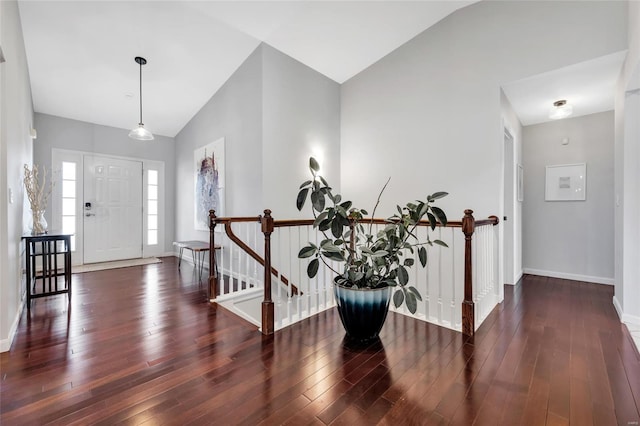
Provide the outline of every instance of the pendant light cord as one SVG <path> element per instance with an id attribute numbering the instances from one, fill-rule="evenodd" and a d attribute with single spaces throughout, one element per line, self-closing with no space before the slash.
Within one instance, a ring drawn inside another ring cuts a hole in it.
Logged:
<path id="1" fill-rule="evenodd" d="M 139 124 L 142 125 L 143 125 L 142 114 L 142 61 L 140 61 L 139 63 L 140 73 L 139 71 L 140 77 L 140 86 L 139 84 L 140 90 L 139 88 L 140 94 L 140 120 Z"/>

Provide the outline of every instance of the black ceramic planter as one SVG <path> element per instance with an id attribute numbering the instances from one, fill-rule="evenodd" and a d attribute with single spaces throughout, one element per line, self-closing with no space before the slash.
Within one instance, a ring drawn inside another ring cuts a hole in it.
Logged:
<path id="1" fill-rule="evenodd" d="M 343 287 L 338 285 L 334 285 L 334 289 L 338 311 L 342 322 L 348 336 L 353 339 L 359 341 L 366 341 L 372 339 L 377 338 L 387 316 L 392 287 L 387 287 L 376 289 L 356 289 Z"/>

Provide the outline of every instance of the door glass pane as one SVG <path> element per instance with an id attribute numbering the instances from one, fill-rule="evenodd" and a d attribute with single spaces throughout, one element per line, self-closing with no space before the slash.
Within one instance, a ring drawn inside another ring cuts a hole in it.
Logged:
<path id="1" fill-rule="evenodd" d="M 76 180 L 76 164 L 72 162 L 62 162 L 62 179 L 65 180 Z"/>
<path id="2" fill-rule="evenodd" d="M 73 198 L 63 198 L 62 201 L 62 215 L 65 216 L 71 216 L 75 215 L 75 199 Z"/>
<path id="3" fill-rule="evenodd" d="M 74 233 L 75 233 L 75 216 L 63 216 L 62 219 L 62 224 L 63 232 Z"/>
<path id="4" fill-rule="evenodd" d="M 151 215 L 155 215 L 159 212 L 158 211 L 157 201 L 153 200 L 149 200 L 148 203 L 148 214 Z"/>
<path id="5" fill-rule="evenodd" d="M 148 218 L 148 229 L 151 230 L 157 230 L 158 228 L 158 224 L 157 215 L 149 215 Z"/>
<path id="6" fill-rule="evenodd" d="M 157 185 L 158 183 L 158 172 L 155 170 L 148 170 L 148 184 L 151 185 Z"/>
<path id="7" fill-rule="evenodd" d="M 157 195 L 158 191 L 157 190 L 157 186 L 152 186 L 151 184 L 148 188 L 148 199 L 151 200 L 157 200 Z"/>
<path id="8" fill-rule="evenodd" d="M 64 180 L 62 183 L 62 197 L 65 198 L 75 198 L 76 194 L 76 182 L 74 181 L 70 181 Z"/>
<path id="9" fill-rule="evenodd" d="M 148 245 L 153 245 L 157 244 L 157 231 L 155 230 L 149 230 L 148 233 Z"/>

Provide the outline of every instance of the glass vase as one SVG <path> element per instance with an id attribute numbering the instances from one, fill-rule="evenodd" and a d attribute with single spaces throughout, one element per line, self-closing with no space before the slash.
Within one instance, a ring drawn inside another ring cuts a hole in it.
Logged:
<path id="1" fill-rule="evenodd" d="M 31 230 L 33 235 L 46 234 L 48 225 L 44 216 L 45 210 L 32 210 L 32 225 Z"/>

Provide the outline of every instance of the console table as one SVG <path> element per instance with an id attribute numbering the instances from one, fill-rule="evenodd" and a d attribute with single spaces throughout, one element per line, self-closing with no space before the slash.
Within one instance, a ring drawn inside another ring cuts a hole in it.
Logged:
<path id="1" fill-rule="evenodd" d="M 26 244 L 25 254 L 27 298 L 27 310 L 31 308 L 31 299 L 66 293 L 71 301 L 71 237 L 72 233 L 50 232 L 46 234 L 32 235 L 28 234 L 22 236 Z M 42 269 L 37 269 L 38 265 Z"/>

